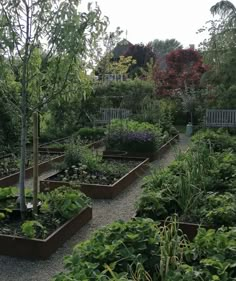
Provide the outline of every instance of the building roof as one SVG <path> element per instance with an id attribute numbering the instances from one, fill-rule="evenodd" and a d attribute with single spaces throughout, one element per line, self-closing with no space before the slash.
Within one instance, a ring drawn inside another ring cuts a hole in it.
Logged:
<path id="1" fill-rule="evenodd" d="M 113 50 L 113 57 L 114 59 L 118 59 L 119 57 L 124 55 L 130 46 L 134 45 L 126 39 L 124 39 L 120 41 Z"/>

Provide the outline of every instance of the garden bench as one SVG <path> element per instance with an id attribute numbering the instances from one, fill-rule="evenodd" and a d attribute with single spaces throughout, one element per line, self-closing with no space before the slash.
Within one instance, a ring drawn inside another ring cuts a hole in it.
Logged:
<path id="1" fill-rule="evenodd" d="M 104 125 L 109 124 L 112 119 L 125 119 L 131 116 L 131 111 L 123 108 L 100 108 L 99 115 L 98 119 L 95 119 L 94 121 L 95 125 Z"/>
<path id="2" fill-rule="evenodd" d="M 206 127 L 229 127 L 236 127 L 236 108 L 235 110 L 213 109 L 207 109 L 205 119 L 205 123 Z"/>

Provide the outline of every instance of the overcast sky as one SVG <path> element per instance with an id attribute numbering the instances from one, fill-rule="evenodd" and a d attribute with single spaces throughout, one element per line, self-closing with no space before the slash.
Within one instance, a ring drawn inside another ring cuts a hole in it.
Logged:
<path id="1" fill-rule="evenodd" d="M 97 2 L 101 9 L 104 15 L 108 16 L 110 20 L 110 25 L 109 30 L 112 31 L 118 26 L 120 26 L 122 30 L 127 31 L 127 39 L 133 44 L 141 42 L 145 44 L 155 39 L 161 39 L 161 40 L 174 38 L 181 42 L 184 47 L 188 47 L 190 43 L 196 46 L 207 36 L 204 34 L 196 34 L 197 30 L 203 26 L 207 20 L 213 19 L 209 10 L 211 6 L 218 2 L 217 0 L 96 0 L 92 0 L 88 2 Z M 231 0 L 232 4 L 236 5 L 236 0 Z M 82 0 L 83 5 L 89 1 Z M 125 31 L 123 37 L 126 38 Z"/>

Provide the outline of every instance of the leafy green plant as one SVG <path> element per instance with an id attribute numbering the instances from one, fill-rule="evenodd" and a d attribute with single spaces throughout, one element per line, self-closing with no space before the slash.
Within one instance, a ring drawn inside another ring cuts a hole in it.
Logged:
<path id="1" fill-rule="evenodd" d="M 215 152 L 204 143 L 194 143 L 188 151 L 178 156 L 176 160 L 166 168 L 162 170 L 156 171 L 146 178 L 143 188 L 143 193 L 137 205 L 137 216 L 148 217 L 156 220 L 163 219 L 167 216 L 177 213 L 182 221 L 204 223 L 216 227 L 223 225 L 232 226 L 235 220 L 235 191 L 236 161 L 235 154 L 231 151 Z M 208 192 L 219 192 L 213 195 Z"/>
<path id="2" fill-rule="evenodd" d="M 202 222 L 207 225 L 214 227 L 219 227 L 223 225 L 226 226 L 230 226 L 236 223 L 236 198 L 235 194 L 227 193 L 227 192 L 223 194 L 214 193 L 208 194 L 206 197 L 206 202 L 200 211 L 201 213 L 202 218 Z"/>
<path id="3" fill-rule="evenodd" d="M 105 135 L 105 128 L 95 128 L 85 127 L 85 128 L 78 129 L 80 130 L 74 135 L 78 135 L 83 141 L 83 139 L 90 140 L 94 140 L 92 141 L 98 140 L 104 137 Z"/>
<path id="4" fill-rule="evenodd" d="M 210 146 L 213 150 L 217 152 L 221 152 L 226 149 L 231 149 L 236 152 L 236 138 L 229 135 L 227 131 L 217 130 L 217 131 L 212 129 L 208 129 L 206 130 L 202 130 L 195 134 L 192 138 L 193 143 L 197 144 L 198 143 L 202 144 L 203 143 L 204 143 Z"/>
<path id="5" fill-rule="evenodd" d="M 65 266 L 68 272 L 57 275 L 54 280 L 58 281 L 71 280 L 99 280 L 103 281 L 107 280 L 120 281 L 165 281 L 170 271 L 176 271 L 184 261 L 184 253 L 189 246 L 186 238 L 178 228 L 177 219 L 173 217 L 166 221 L 163 227 L 158 227 L 151 219 L 137 219 L 126 222 L 119 221 L 105 227 L 100 230 L 96 231 L 90 239 L 76 246 L 71 256 L 65 257 Z"/>
<path id="6" fill-rule="evenodd" d="M 41 236 L 45 236 L 47 232 L 46 231 L 46 230 L 42 224 L 36 220 L 33 220 L 29 221 L 25 221 L 21 226 L 21 228 L 23 235 L 29 238 L 35 238 L 37 234 L 37 232 L 41 232 L 43 235 Z"/>
<path id="7" fill-rule="evenodd" d="M 16 196 L 17 194 L 17 188 L 13 187 L 7 187 L 3 188 L 0 188 L 0 200 L 2 200 L 6 199 L 10 197 Z"/>
<path id="8" fill-rule="evenodd" d="M 68 276 L 73 279 L 74 275 L 79 280 L 98 280 L 95 278 L 105 270 L 104 265 L 108 265 L 114 272 L 119 273 L 128 271 L 130 265 L 135 261 L 138 254 L 140 255 L 141 262 L 146 270 L 149 272 L 155 271 L 155 264 L 159 264 L 160 259 L 159 255 L 160 251 L 159 241 L 160 237 L 155 223 L 148 219 L 135 219 L 135 220 L 127 222 L 118 221 L 97 231 L 93 235 L 90 240 L 83 242 L 75 247 L 72 255 L 65 258 L 66 268 L 70 271 L 61 276 Z M 108 273 L 107 271 L 107 276 L 113 277 Z M 64 280 L 59 278 L 54 280 Z"/>
<path id="9" fill-rule="evenodd" d="M 63 166 L 63 168 L 67 168 L 80 163 L 87 166 L 90 170 L 97 170 L 102 160 L 101 156 L 97 154 L 94 154 L 92 150 L 84 146 L 78 141 L 75 141 L 70 143 L 67 147 L 65 151 L 65 156 Z"/>
<path id="10" fill-rule="evenodd" d="M 62 186 L 50 192 L 44 194 L 40 193 L 40 199 L 42 200 L 42 204 L 40 210 L 43 213 L 48 213 L 54 217 L 61 217 L 65 219 L 68 219 L 79 213 L 82 209 L 90 205 L 90 200 L 85 194 L 81 193 L 78 189 L 74 189 L 66 186 Z"/>
<path id="11" fill-rule="evenodd" d="M 6 215 L 2 212 L 0 212 L 0 221 L 4 219 L 5 219 Z"/>

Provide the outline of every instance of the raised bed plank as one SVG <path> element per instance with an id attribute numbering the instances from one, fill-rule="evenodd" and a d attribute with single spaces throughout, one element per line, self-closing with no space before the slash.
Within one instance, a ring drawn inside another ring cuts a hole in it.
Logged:
<path id="1" fill-rule="evenodd" d="M 73 187 L 78 188 L 89 197 L 95 199 L 113 199 L 121 192 L 125 189 L 139 177 L 144 174 L 144 173 L 148 168 L 149 159 L 146 159 L 134 157 L 127 157 L 115 156 L 111 157 L 107 156 L 103 159 L 119 159 L 126 160 L 124 159 L 131 160 L 142 160 L 142 162 L 113 184 L 111 185 L 90 184 L 84 183 L 79 183 L 76 185 L 70 182 L 56 181 L 50 180 L 51 177 L 40 182 L 40 192 L 47 192 L 52 190 L 60 186 L 64 185 Z M 55 173 L 52 177 L 58 174 L 59 173 Z"/>
<path id="2" fill-rule="evenodd" d="M 149 158 L 150 161 L 154 161 L 161 158 L 171 146 L 172 145 L 179 139 L 179 135 L 180 134 L 176 135 L 169 140 L 163 145 L 155 152 L 146 153 L 132 152 L 128 152 L 124 157 L 128 156 L 129 157 L 136 157 Z M 109 156 L 113 156 L 112 153 L 112 151 L 110 151 L 110 154 L 107 154 L 105 150 L 104 152 L 104 155 Z"/>
<path id="3" fill-rule="evenodd" d="M 62 162 L 64 159 L 64 155 L 61 155 L 44 162 L 43 162 L 38 165 L 39 173 L 39 175 L 51 169 L 53 164 Z M 0 188 L 3 187 L 7 187 L 17 185 L 19 180 L 19 172 L 12 174 L 2 178 L 0 178 Z M 32 177 L 33 175 L 33 167 L 30 167 L 25 170 L 25 179 L 28 179 Z"/>
<path id="4" fill-rule="evenodd" d="M 73 235 L 81 228 L 90 220 L 92 219 L 92 208 L 88 207 L 83 210 L 77 215 L 65 223 L 56 230 L 49 236 L 45 239 L 32 239 L 11 235 L 0 235 L 0 255 L 4 255 L 24 258 L 29 259 L 46 259 L 58 249 L 67 240 Z"/>

